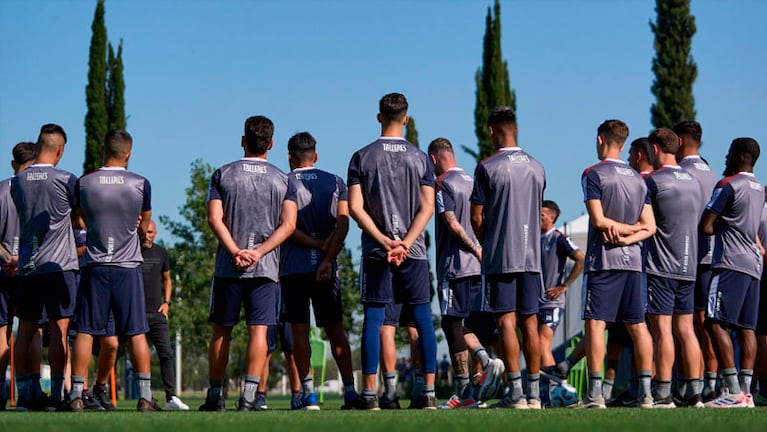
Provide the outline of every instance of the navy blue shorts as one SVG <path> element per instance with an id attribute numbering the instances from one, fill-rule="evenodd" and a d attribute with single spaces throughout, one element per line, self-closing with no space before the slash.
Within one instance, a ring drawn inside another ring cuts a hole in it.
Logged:
<path id="1" fill-rule="evenodd" d="M 485 292 L 492 310 L 497 314 L 509 312 L 517 312 L 523 315 L 528 315 L 537 314 L 539 307 L 539 296 L 542 289 L 542 278 L 540 273 L 524 272 L 512 273 L 485 276 Z"/>
<path id="2" fill-rule="evenodd" d="M 739 328 L 755 330 L 759 308 L 759 298 L 760 280 L 744 273 L 730 270 L 716 269 L 712 278 L 709 294 L 709 300 L 707 312 L 708 317 L 726 325 Z"/>
<path id="3" fill-rule="evenodd" d="M 245 310 L 245 321 L 247 325 L 276 325 L 280 303 L 280 287 L 278 283 L 268 278 L 241 278 L 243 279 L 214 277 L 211 293 L 209 321 L 227 328 L 233 326 L 239 321 L 241 308 Z"/>
<path id="4" fill-rule="evenodd" d="M 540 308 L 537 315 L 538 323 L 540 325 L 545 325 L 551 329 L 552 331 L 556 331 L 556 329 L 560 323 L 564 312 L 564 308 L 558 307 L 549 307 L 545 308 Z"/>
<path id="5" fill-rule="evenodd" d="M 77 311 L 75 319 L 78 333 L 84 333 L 96 336 L 112 336 L 116 334 L 131 336 L 147 333 L 150 329 L 147 322 L 142 270 L 140 266 L 132 268 L 104 265 L 97 265 L 83 268 L 81 275 Z M 114 328 L 110 328 L 110 317 L 113 317 Z"/>
<path id="6" fill-rule="evenodd" d="M 697 269 L 697 274 L 694 292 L 694 309 L 703 311 L 707 310 L 708 300 L 708 294 L 713 273 L 710 265 L 699 265 Z"/>
<path id="7" fill-rule="evenodd" d="M 442 315 L 465 318 L 469 316 L 476 298 L 482 296 L 482 280 L 481 276 L 470 276 L 442 282 L 439 291 L 440 309 Z"/>
<path id="8" fill-rule="evenodd" d="M 647 314 L 664 315 L 668 316 L 673 315 L 693 314 L 694 309 L 694 297 L 695 281 L 682 280 L 653 275 L 647 275 L 647 293 L 648 299 L 647 310 Z"/>
<path id="9" fill-rule="evenodd" d="M 340 288 L 337 278 L 334 277 L 332 281 L 327 283 L 320 283 L 315 280 L 315 273 L 308 273 L 288 275 L 280 277 L 280 282 L 282 297 L 282 311 L 281 320 L 296 324 L 310 324 L 310 312 L 309 308 L 310 300 L 314 312 L 315 322 L 318 327 L 323 327 L 343 322 L 343 313 Z"/>
<path id="10" fill-rule="evenodd" d="M 385 256 L 375 253 L 364 256 L 360 270 L 361 284 L 361 302 L 377 304 L 399 303 L 404 304 L 424 304 L 430 302 L 430 282 L 428 268 L 428 262 L 424 260 L 407 259 L 399 266 L 395 266 L 388 263 Z"/>
<path id="11" fill-rule="evenodd" d="M 34 275 L 20 276 L 16 299 L 17 315 L 21 320 L 40 322 L 43 317 L 43 308 L 49 319 L 71 318 L 75 313 L 77 287 L 75 271 L 63 271 Z"/>
<path id="12" fill-rule="evenodd" d="M 277 324 L 268 326 L 267 335 L 268 353 L 270 354 L 276 351 L 278 341 L 279 339 L 281 351 L 288 354 L 293 353 L 293 339 L 292 330 L 290 324 L 281 321 Z"/>
<path id="13" fill-rule="evenodd" d="M 595 272 L 588 272 L 586 279 L 585 298 L 583 304 L 583 318 L 609 322 L 638 323 L 645 322 L 646 304 L 646 287 L 643 281 L 642 273 L 634 271 L 599 271 Z"/>
<path id="14" fill-rule="evenodd" d="M 493 312 L 472 311 L 464 321 L 464 333 L 469 332 L 474 334 L 483 346 L 491 346 L 492 343 L 498 339 L 497 326 Z"/>
<path id="15" fill-rule="evenodd" d="M 385 316 L 383 325 L 389 326 L 402 327 L 402 328 L 409 327 L 415 328 L 416 326 L 413 314 L 412 305 L 406 304 L 390 303 L 385 305 Z"/>
<path id="16" fill-rule="evenodd" d="M 0 326 L 5 326 L 12 322 L 15 311 L 15 299 L 18 283 L 18 279 L 15 277 L 0 277 Z M 4 337 L 4 335 L 0 335 L 0 336 Z"/>
<path id="17" fill-rule="evenodd" d="M 767 335 L 767 276 L 766 274 L 760 282 L 760 290 L 759 307 L 757 324 L 756 329 L 756 333 L 760 335 Z"/>

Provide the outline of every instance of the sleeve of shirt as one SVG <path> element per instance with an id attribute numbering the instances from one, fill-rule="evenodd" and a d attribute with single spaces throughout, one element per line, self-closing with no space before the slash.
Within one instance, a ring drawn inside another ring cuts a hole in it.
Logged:
<path id="1" fill-rule="evenodd" d="M 655 202 L 657 194 L 657 185 L 655 181 L 652 176 L 645 178 L 645 182 L 647 187 L 647 191 L 645 203 L 648 204 L 652 204 Z"/>
<path id="2" fill-rule="evenodd" d="M 340 177 L 336 176 L 337 189 L 338 195 L 338 201 L 348 201 L 348 189 L 346 185 Z"/>
<path id="3" fill-rule="evenodd" d="M 164 254 L 163 252 L 164 257 L 163 262 L 161 269 L 162 272 L 169 271 L 170 267 L 169 262 L 169 257 L 167 251 L 163 249 Z"/>
<path id="4" fill-rule="evenodd" d="M 73 194 L 74 195 L 72 199 L 71 198 L 72 206 L 73 208 L 77 208 L 81 206 L 80 199 L 80 179 L 76 179 Z"/>
<path id="5" fill-rule="evenodd" d="M 143 195 L 142 208 L 142 212 L 149 211 L 152 209 L 151 200 L 151 185 L 148 179 L 145 178 L 143 184 Z"/>
<path id="6" fill-rule="evenodd" d="M 428 159 L 427 157 L 424 157 L 424 162 L 425 169 L 423 174 L 420 180 L 420 186 L 428 186 L 434 188 L 435 186 L 435 177 L 432 163 Z"/>
<path id="7" fill-rule="evenodd" d="M 439 188 L 436 195 L 437 207 L 437 214 L 442 214 L 447 211 L 455 211 L 455 202 L 452 196 L 452 192 L 449 188 L 445 188 L 444 186 Z"/>
<path id="8" fill-rule="evenodd" d="M 361 183 L 361 166 L 360 160 L 359 153 L 355 153 L 352 157 L 349 164 L 347 176 L 347 185 L 350 187 Z"/>
<path id="9" fill-rule="evenodd" d="M 484 205 L 489 191 L 489 178 L 484 165 L 478 164 L 475 170 L 474 183 L 472 193 L 469 201 L 476 204 Z"/>
<path id="10" fill-rule="evenodd" d="M 216 170 L 213 174 L 210 181 L 208 193 L 207 201 L 217 200 L 221 200 L 220 185 L 220 180 L 221 174 L 220 170 Z"/>
<path id="11" fill-rule="evenodd" d="M 584 196 L 584 201 L 593 200 L 601 200 L 601 183 L 598 175 L 595 170 L 589 170 L 582 178 L 582 185 Z"/>
<path id="12" fill-rule="evenodd" d="M 78 195 L 75 190 L 78 183 L 78 178 L 74 174 L 70 174 L 67 180 L 66 188 L 67 192 L 67 196 L 72 207 L 75 207 L 79 205 L 78 200 Z"/>
<path id="13" fill-rule="evenodd" d="M 706 209 L 717 215 L 721 215 L 725 210 L 734 196 L 734 190 L 731 185 L 728 183 L 720 187 L 715 188 L 711 199 L 707 205 Z"/>
<path id="14" fill-rule="evenodd" d="M 579 250 L 578 246 L 573 243 L 566 235 L 560 235 L 557 239 L 557 250 L 558 256 L 563 257 L 569 257 L 575 251 Z"/>
<path id="15" fill-rule="evenodd" d="M 297 187 L 296 183 L 298 180 L 293 176 L 287 176 L 287 188 L 285 196 L 283 201 L 290 201 L 297 202 Z"/>

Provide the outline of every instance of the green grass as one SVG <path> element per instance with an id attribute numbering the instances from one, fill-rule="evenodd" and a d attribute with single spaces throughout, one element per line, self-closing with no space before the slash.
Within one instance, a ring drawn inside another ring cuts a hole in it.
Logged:
<path id="1" fill-rule="evenodd" d="M 328 397 L 320 412 L 290 412 L 288 398 L 269 396 L 269 411 L 242 413 L 234 411 L 234 401 L 231 397 L 226 403 L 230 411 L 223 413 L 182 412 L 138 413 L 133 411 L 133 401 L 121 401 L 117 412 L 53 413 L 30 413 L 0 412 L 0 431 L 71 431 L 190 432 L 281 431 L 346 432 L 381 431 L 392 432 L 509 431 L 537 432 L 542 431 L 575 432 L 623 431 L 652 432 L 756 431 L 764 430 L 767 420 L 767 409 L 702 410 L 688 409 L 662 410 L 619 409 L 597 410 L 550 409 L 538 412 L 503 410 L 412 411 L 408 410 L 372 412 L 340 411 L 341 398 Z M 202 401 L 197 398 L 183 398 L 194 410 Z"/>

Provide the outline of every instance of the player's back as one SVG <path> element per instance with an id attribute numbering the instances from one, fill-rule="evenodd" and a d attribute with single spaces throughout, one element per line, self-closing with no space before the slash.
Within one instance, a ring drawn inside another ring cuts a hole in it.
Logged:
<path id="1" fill-rule="evenodd" d="M 684 280 L 695 280 L 697 265 L 698 220 L 703 208 L 700 188 L 698 183 L 688 171 L 678 166 L 667 166 L 652 172 L 646 181 L 656 223 L 656 234 L 647 240 L 647 258 L 646 271 L 650 274 Z"/>
<path id="2" fill-rule="evenodd" d="M 18 255 L 19 243 L 19 229 L 18 216 L 11 194 L 11 177 L 0 182 L 0 244 L 8 250 L 13 255 Z M 3 275 L 2 270 L 0 270 L 0 275 Z"/>
<path id="3" fill-rule="evenodd" d="M 56 168 L 49 164 L 34 164 L 13 178 L 11 184 L 11 192 L 18 214 L 20 227 L 19 246 L 19 269 L 22 274 L 39 274 L 62 271 L 76 270 L 78 266 L 71 221 L 71 213 L 74 202 L 74 187 L 77 179 L 73 174 Z"/>
<path id="4" fill-rule="evenodd" d="M 613 220 L 630 225 L 638 222 L 647 198 L 647 188 L 644 181 L 640 175 L 623 161 L 611 159 L 606 159 L 584 170 L 582 177 L 582 182 L 585 200 L 595 199 L 600 200 L 604 216 Z M 627 246 L 616 246 L 605 243 L 601 232 L 590 223 L 588 234 L 588 244 L 586 256 L 586 267 L 587 271 L 618 270 L 642 271 L 642 254 L 638 243 Z"/>
<path id="5" fill-rule="evenodd" d="M 493 155 L 480 162 L 475 172 L 475 184 L 471 201 L 484 206 L 483 269 L 484 274 L 496 274 L 520 272 L 540 272 L 541 265 L 539 240 L 543 191 L 546 183 L 544 170 L 541 164 L 519 147 L 502 148 Z"/>
<path id="6" fill-rule="evenodd" d="M 335 175 L 313 167 L 295 169 L 288 174 L 289 181 L 295 184 L 298 210 L 296 228 L 311 237 L 317 239 L 326 239 L 336 227 L 338 201 L 348 201 L 348 192 L 345 184 L 341 178 Z M 281 245 L 280 254 L 280 275 L 284 275 L 313 272 L 324 258 L 324 252 L 306 247 L 289 239 Z"/>
<path id="7" fill-rule="evenodd" d="M 264 159 L 258 158 L 244 158 L 223 166 L 215 171 L 211 180 L 208 199 L 222 200 L 223 220 L 236 244 L 241 248 L 254 249 L 272 235 L 279 225 L 282 204 L 288 191 L 288 178 L 281 170 Z M 229 253 L 219 244 L 216 261 L 215 275 L 219 277 L 239 278 L 244 277 L 267 277 L 278 280 L 279 252 L 275 250 L 262 257 L 258 264 L 243 272 L 235 266 Z"/>
<path id="8" fill-rule="evenodd" d="M 434 187 L 433 166 L 427 155 L 404 139 L 395 137 L 382 137 L 356 152 L 352 157 L 349 167 L 348 185 L 360 184 L 364 200 L 364 208 L 381 232 L 393 239 L 400 239 L 404 238 L 420 206 L 420 186 Z M 409 250 L 409 258 L 424 260 L 426 256 L 424 237 L 422 233 Z M 363 231 L 362 238 L 362 246 L 363 254 L 381 251 L 380 245 Z"/>
<path id="9" fill-rule="evenodd" d="M 701 215 L 706 205 L 709 201 L 718 181 L 718 177 L 712 170 L 708 164 L 702 157 L 696 155 L 694 156 L 687 156 L 680 161 L 679 165 L 693 175 L 699 184 L 702 198 Z M 713 251 L 713 236 L 709 236 L 699 233 L 698 244 L 698 254 L 699 264 L 710 265 Z"/>
<path id="10" fill-rule="evenodd" d="M 473 178 L 460 168 L 454 168 L 447 171 L 438 177 L 436 183 L 436 204 L 439 216 L 435 219 L 437 262 L 437 276 L 439 281 L 451 280 L 457 278 L 479 275 L 481 271 L 481 264 L 472 251 L 467 249 L 450 231 L 442 215 L 446 211 L 452 211 L 456 219 L 472 242 L 477 245 L 477 240 L 472 228 L 470 218 L 470 198 L 473 188 Z"/>
<path id="11" fill-rule="evenodd" d="M 137 230 L 137 224 L 142 211 L 151 211 L 151 188 L 147 179 L 123 168 L 109 168 L 105 167 L 81 177 L 78 182 L 77 191 L 78 203 L 86 223 L 87 230 L 86 239 L 86 251 L 83 261 L 83 266 L 98 265 L 113 265 L 130 268 L 139 266 L 143 261 Z"/>

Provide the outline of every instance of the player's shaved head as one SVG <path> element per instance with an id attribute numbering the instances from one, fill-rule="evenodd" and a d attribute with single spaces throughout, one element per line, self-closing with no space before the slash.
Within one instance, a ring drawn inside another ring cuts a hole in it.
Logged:
<path id="1" fill-rule="evenodd" d="M 132 147 L 132 136 L 126 131 L 119 129 L 113 129 L 107 133 L 104 144 L 104 158 L 125 158 L 130 154 Z"/>
<path id="2" fill-rule="evenodd" d="M 670 154 L 676 154 L 680 145 L 679 138 L 671 129 L 665 128 L 658 128 L 651 132 L 648 138 L 650 144 L 656 146 L 660 152 Z"/>
<path id="3" fill-rule="evenodd" d="M 494 108 L 489 114 L 487 122 L 489 127 L 493 128 L 496 132 L 501 134 L 505 133 L 512 132 L 517 124 L 516 115 L 513 109 L 506 106 Z"/>
<path id="4" fill-rule="evenodd" d="M 381 98 L 379 102 L 379 113 L 383 122 L 397 122 L 402 121 L 405 115 L 407 115 L 408 105 L 408 101 L 404 95 L 399 93 L 389 93 Z"/>
<path id="5" fill-rule="evenodd" d="M 316 153 L 316 139 L 308 132 L 299 132 L 291 137 L 288 142 L 288 152 L 292 158 L 299 162 L 313 161 Z"/>
<path id="6" fill-rule="evenodd" d="M 455 152 L 454 151 L 451 142 L 446 138 L 440 137 L 435 139 L 429 144 L 428 149 L 428 153 L 433 155 L 437 155 L 443 151 L 451 153 Z"/>
<path id="7" fill-rule="evenodd" d="M 38 152 L 56 152 L 60 146 L 67 142 L 67 137 L 63 128 L 56 124 L 44 124 L 41 128 L 37 142 Z"/>
<path id="8" fill-rule="evenodd" d="M 612 119 L 603 122 L 598 128 L 597 133 L 605 142 L 607 144 L 623 145 L 628 137 L 629 135 L 629 128 L 622 120 Z"/>

